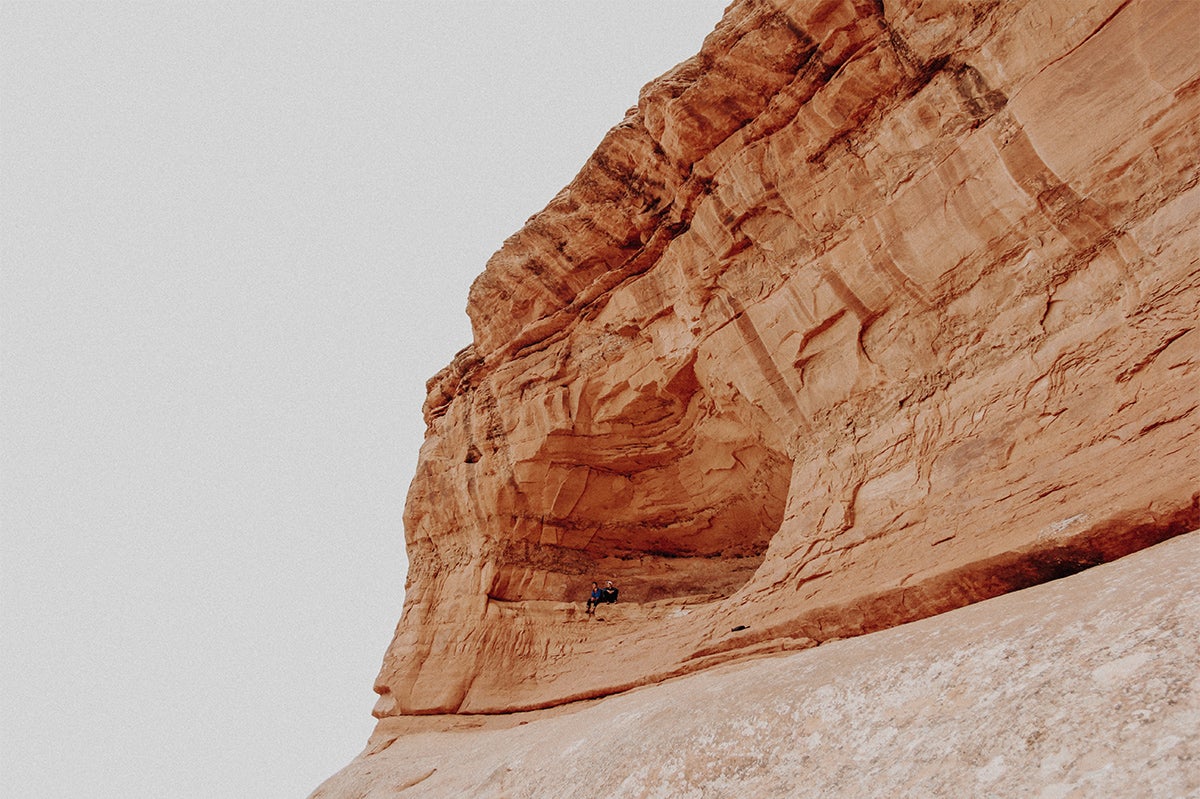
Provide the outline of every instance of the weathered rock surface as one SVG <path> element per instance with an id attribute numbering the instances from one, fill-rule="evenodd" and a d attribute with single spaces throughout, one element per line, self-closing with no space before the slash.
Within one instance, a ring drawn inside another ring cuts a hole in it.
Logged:
<path id="1" fill-rule="evenodd" d="M 593 702 L 509 716 L 398 717 L 383 720 L 362 755 L 313 794 L 313 799 L 406 797 L 551 798 L 578 796 L 679 797 L 989 797 L 1004 799 L 1087 797 L 1200 797 L 1200 581 L 1200 533 L 1192 533 L 1086 572 L 907 625 L 797 653 L 733 664 Z"/>
<path id="2" fill-rule="evenodd" d="M 377 682 L 377 715 L 512 712 L 609 694 L 763 651 L 798 649 L 907 622 L 1092 566 L 1200 526 L 1200 57 L 1200 4 L 1146 0 L 967 2 L 768 2 L 736 1 L 696 57 L 651 84 L 570 185 L 494 255 L 470 293 L 475 342 L 429 384 L 428 431 L 404 518 L 411 565 L 404 613 Z M 581 606 L 592 579 L 616 579 L 624 601 L 588 619 Z"/>

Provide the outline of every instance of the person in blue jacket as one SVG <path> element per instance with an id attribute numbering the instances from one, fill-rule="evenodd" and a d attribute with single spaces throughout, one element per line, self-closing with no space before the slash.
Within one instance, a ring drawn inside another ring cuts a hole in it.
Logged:
<path id="1" fill-rule="evenodd" d="M 595 606 L 601 602 L 605 601 L 603 591 L 598 587 L 598 583 L 593 580 L 591 593 L 586 605 L 586 613 L 590 615 L 594 612 Z"/>
<path id="2" fill-rule="evenodd" d="M 618 590 L 610 579 L 604 588 L 600 588 L 597 582 L 593 581 L 592 588 L 586 607 L 586 613 L 589 615 L 593 614 L 596 606 L 603 603 L 616 603 L 618 598 Z"/>

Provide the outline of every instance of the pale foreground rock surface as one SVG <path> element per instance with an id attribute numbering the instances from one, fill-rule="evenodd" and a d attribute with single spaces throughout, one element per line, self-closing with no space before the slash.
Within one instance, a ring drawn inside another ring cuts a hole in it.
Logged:
<path id="1" fill-rule="evenodd" d="M 527 711 L 649 684 L 763 649 L 798 648 L 904 623 L 1085 568 L 1200 526 L 1200 136 L 1200 3 L 1147 0 L 1008 0 L 1000 2 L 737 0 L 695 57 L 649 85 L 569 186 L 496 253 L 470 292 L 474 343 L 429 384 L 426 437 L 405 511 L 410 567 L 404 613 L 376 683 L 378 716 Z M 591 580 L 616 579 L 625 601 L 598 623 L 579 613 Z"/>
<path id="2" fill-rule="evenodd" d="M 311 795 L 313 799 L 380 799 L 396 796 L 498 799 L 604 796 L 715 799 L 719 797 L 937 797 L 1171 799 L 1200 796 L 1200 532 L 1194 532 L 1079 574 L 903 626 L 794 653 L 736 663 L 572 707 L 497 717 L 394 718 L 381 720 L 365 752 Z"/>

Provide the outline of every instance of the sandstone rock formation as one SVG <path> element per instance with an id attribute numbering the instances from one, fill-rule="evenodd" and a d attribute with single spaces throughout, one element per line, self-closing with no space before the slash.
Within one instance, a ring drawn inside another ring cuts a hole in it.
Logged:
<path id="1" fill-rule="evenodd" d="M 470 292 L 474 343 L 428 384 L 428 431 L 404 517 L 410 566 L 404 613 L 377 682 L 377 714 L 508 713 L 609 694 L 755 653 L 798 649 L 899 624 L 1074 572 L 1200 526 L 1200 158 L 1200 4 L 1149 0 L 920 2 L 737 0 L 695 57 L 650 84 L 569 186 L 496 253 Z M 587 618 L 581 604 L 592 579 L 617 580 L 623 601 Z"/>
<path id="2" fill-rule="evenodd" d="M 1175 799 L 1200 795 L 1200 587 L 1194 575 L 1200 552 L 1199 531 L 1074 576 L 900 627 L 790 655 L 739 662 L 613 697 L 542 711 L 504 716 L 398 717 L 382 720 L 363 754 L 314 793 L 312 799 L 422 797 L 516 799 L 583 796 L 730 799 L 827 799 L 831 797 L 993 797 L 997 799 L 1064 799 L 1068 797 Z"/>

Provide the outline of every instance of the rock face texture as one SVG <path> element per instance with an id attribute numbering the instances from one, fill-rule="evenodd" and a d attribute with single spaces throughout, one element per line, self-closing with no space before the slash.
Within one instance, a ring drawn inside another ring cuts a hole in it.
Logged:
<path id="1" fill-rule="evenodd" d="M 993 797 L 997 799 L 1092 797 L 1171 799 L 1200 796 L 1200 587 L 1194 571 L 1200 560 L 1200 533 L 1192 533 L 1086 572 L 907 625 L 797 653 L 731 664 L 594 702 L 510 716 L 399 717 L 382 720 L 363 754 L 313 794 L 313 799 L 420 797 L 517 799 L 583 796 L 730 799 L 861 797 Z"/>
<path id="2" fill-rule="evenodd" d="M 491 258 L 468 298 L 475 342 L 428 384 L 427 435 L 404 517 L 411 564 L 404 613 L 378 679 L 377 716 L 513 712 L 597 697 L 762 652 L 798 649 L 894 626 L 1074 572 L 1200 527 L 1200 3 L 1147 0 L 944 2 L 738 0 L 695 57 L 652 83 L 570 184 Z M 582 607 L 592 580 L 616 580 L 622 601 L 589 618 Z"/>

